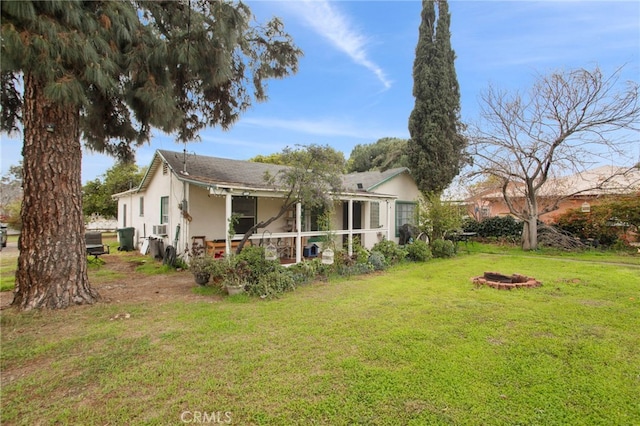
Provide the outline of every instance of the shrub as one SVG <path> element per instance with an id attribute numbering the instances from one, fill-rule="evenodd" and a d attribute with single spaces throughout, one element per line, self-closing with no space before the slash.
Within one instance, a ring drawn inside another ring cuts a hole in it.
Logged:
<path id="1" fill-rule="evenodd" d="M 357 264 L 365 264 L 368 262 L 369 254 L 370 254 L 368 250 L 360 245 L 361 244 L 354 244 L 353 249 L 353 258 Z"/>
<path id="2" fill-rule="evenodd" d="M 569 232 L 582 240 L 589 239 L 595 240 L 603 246 L 610 246 L 615 245 L 618 239 L 625 235 L 628 229 L 633 230 L 637 228 L 637 224 L 640 220 L 640 201 L 637 201 L 640 197 L 636 197 L 634 202 L 626 198 L 621 198 L 604 201 L 600 204 L 594 204 L 588 212 L 584 212 L 579 209 L 568 210 L 556 218 L 556 226 L 564 231 Z"/>
<path id="3" fill-rule="evenodd" d="M 521 236 L 523 226 L 521 222 L 517 221 L 511 216 L 498 216 L 487 218 L 479 222 L 474 220 L 467 220 L 462 227 L 465 232 L 476 232 L 479 237 L 488 238 L 511 238 L 516 239 Z"/>
<path id="4" fill-rule="evenodd" d="M 244 248 L 239 254 L 235 255 L 236 261 L 239 262 L 243 261 L 247 263 L 250 272 L 248 280 L 252 282 L 257 282 L 260 278 L 262 276 L 281 268 L 281 266 L 277 260 L 265 260 L 264 247 L 254 246 L 250 246 Z"/>
<path id="5" fill-rule="evenodd" d="M 318 273 L 320 263 L 317 258 L 312 260 L 305 260 L 297 264 L 292 265 L 286 269 L 296 285 L 305 284 L 310 282 L 314 280 Z"/>
<path id="6" fill-rule="evenodd" d="M 258 281 L 250 284 L 247 289 L 248 295 L 257 296 L 268 299 L 274 298 L 285 292 L 295 290 L 295 283 L 293 278 L 290 273 L 282 269 L 278 269 L 270 272 L 259 277 Z"/>
<path id="7" fill-rule="evenodd" d="M 432 253 L 430 248 L 428 244 L 421 240 L 415 240 L 411 245 L 406 246 L 407 256 L 410 260 L 418 262 L 422 262 L 426 261 L 432 257 Z"/>
<path id="8" fill-rule="evenodd" d="M 406 251 L 404 250 L 394 242 L 389 240 L 384 240 L 375 244 L 371 251 L 374 252 L 374 251 L 379 252 L 384 256 L 385 261 L 388 266 L 394 265 L 400 263 L 406 256 Z"/>
<path id="9" fill-rule="evenodd" d="M 432 241 L 431 248 L 433 257 L 438 258 L 448 258 L 454 256 L 455 252 L 455 246 L 452 241 L 448 240 L 437 239 L 437 240 Z"/>
<path id="10" fill-rule="evenodd" d="M 372 266 L 375 271 L 380 271 L 386 269 L 386 262 L 385 258 L 383 254 L 377 251 L 372 251 L 369 256 L 368 261 Z"/>

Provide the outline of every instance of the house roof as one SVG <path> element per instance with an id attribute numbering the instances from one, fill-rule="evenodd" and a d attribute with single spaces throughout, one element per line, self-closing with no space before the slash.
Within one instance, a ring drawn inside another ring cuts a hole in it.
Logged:
<path id="1" fill-rule="evenodd" d="M 640 190 L 640 168 L 636 167 L 631 168 L 615 166 L 602 166 L 597 168 L 554 179 L 550 179 L 539 192 L 540 196 L 544 197 L 563 198 L 573 196 L 585 196 L 594 197 L 608 195 L 628 195 Z M 492 189 L 476 195 L 470 198 L 502 198 L 502 189 Z M 511 196 L 516 197 L 522 196 L 521 185 L 513 185 L 511 189 Z"/>
<path id="2" fill-rule="evenodd" d="M 344 186 L 350 190 L 354 191 L 359 190 L 372 191 L 384 183 L 403 173 L 409 173 L 409 169 L 405 167 L 395 168 L 382 171 L 375 170 L 373 171 L 361 172 L 348 174 L 343 177 Z M 362 188 L 358 187 L 361 183 Z"/>
<path id="3" fill-rule="evenodd" d="M 137 192 L 145 190 L 156 170 L 165 164 L 181 180 L 205 187 L 220 187 L 243 188 L 261 190 L 273 190 L 273 187 L 266 182 L 265 177 L 266 172 L 273 175 L 289 167 L 278 165 L 215 157 L 165 150 L 157 150 L 149 168 L 138 188 L 113 196 L 117 197 L 132 192 Z M 357 193 L 366 196 L 372 193 L 377 187 L 403 173 L 409 173 L 408 168 L 396 168 L 383 171 L 373 171 L 343 175 L 343 184 L 345 193 Z M 394 198 L 393 195 L 376 193 L 375 196 L 383 196 L 387 198 Z"/>
<path id="4" fill-rule="evenodd" d="M 231 186 L 242 186 L 261 189 L 271 188 L 265 181 L 265 172 L 274 175 L 287 167 L 284 166 L 214 157 L 163 150 L 156 151 L 179 178 L 185 180 L 206 185 Z"/>

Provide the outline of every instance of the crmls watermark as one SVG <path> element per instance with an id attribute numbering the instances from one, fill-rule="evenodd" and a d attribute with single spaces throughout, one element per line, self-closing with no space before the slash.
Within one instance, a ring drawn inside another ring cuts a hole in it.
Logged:
<path id="1" fill-rule="evenodd" d="M 232 424 L 232 413 L 227 411 L 224 412 L 220 411 L 205 412 L 203 411 L 185 411 L 180 414 L 180 419 L 183 423 L 188 424 L 192 423 L 197 424 L 203 423 L 216 424 Z"/>

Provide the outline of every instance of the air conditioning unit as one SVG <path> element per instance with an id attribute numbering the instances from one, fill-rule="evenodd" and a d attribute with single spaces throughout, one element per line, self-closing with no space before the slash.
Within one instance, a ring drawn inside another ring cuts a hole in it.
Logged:
<path id="1" fill-rule="evenodd" d="M 167 235 L 167 226 L 166 224 L 164 225 L 153 225 L 153 232 L 151 232 L 155 235 Z"/>

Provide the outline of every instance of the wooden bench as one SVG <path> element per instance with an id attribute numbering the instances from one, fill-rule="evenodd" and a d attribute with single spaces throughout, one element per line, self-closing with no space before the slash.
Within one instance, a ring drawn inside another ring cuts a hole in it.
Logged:
<path id="1" fill-rule="evenodd" d="M 85 243 L 86 247 L 87 255 L 93 255 L 97 259 L 99 255 L 110 254 L 109 246 L 102 243 L 102 234 L 99 232 L 86 232 L 85 235 Z"/>
<path id="2" fill-rule="evenodd" d="M 208 255 L 217 258 L 223 257 L 225 253 L 226 249 L 226 243 L 223 241 L 206 241 L 206 251 Z M 239 241 L 232 241 L 230 245 L 231 245 L 231 250 L 234 254 L 239 245 Z M 250 241 L 245 242 L 245 248 L 252 245 Z"/>

